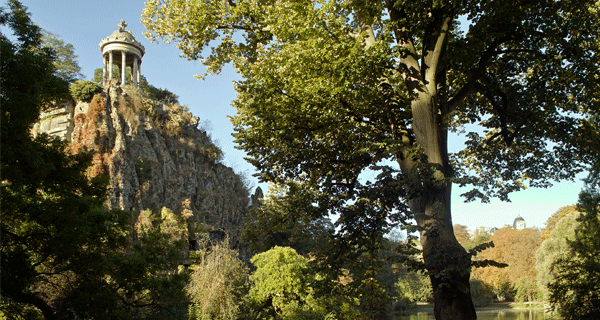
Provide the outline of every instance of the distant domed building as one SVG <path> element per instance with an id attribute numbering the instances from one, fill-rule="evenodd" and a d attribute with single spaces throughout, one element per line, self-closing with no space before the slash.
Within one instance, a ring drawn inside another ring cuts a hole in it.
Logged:
<path id="1" fill-rule="evenodd" d="M 524 219 L 519 215 L 515 219 L 513 223 L 513 228 L 519 230 L 525 229 L 526 228 L 526 224 Z"/>

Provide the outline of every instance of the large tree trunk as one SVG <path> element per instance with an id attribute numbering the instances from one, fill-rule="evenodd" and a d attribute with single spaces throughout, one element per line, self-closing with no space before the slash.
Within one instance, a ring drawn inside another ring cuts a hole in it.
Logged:
<path id="1" fill-rule="evenodd" d="M 434 298 L 434 312 L 436 319 L 476 319 L 475 309 L 471 299 L 469 282 L 470 274 L 470 258 L 464 248 L 459 244 L 454 235 L 452 227 L 449 196 L 451 187 L 449 182 L 446 186 L 431 186 L 425 189 L 425 195 L 418 201 L 423 203 L 424 211 L 417 220 L 421 229 L 421 244 L 423 248 L 423 258 L 431 280 Z"/>
<path id="2" fill-rule="evenodd" d="M 415 215 L 415 219 L 421 230 L 420 234 L 424 263 L 430 275 L 434 298 L 434 312 L 437 320 L 460 320 L 476 319 L 475 309 L 471 299 L 469 282 L 470 274 L 470 257 L 464 248 L 457 241 L 453 231 L 451 213 L 451 182 L 452 170 L 449 163 L 447 148 L 447 127 L 443 124 L 442 117 L 435 93 L 431 94 L 422 91 L 412 102 L 413 124 L 416 144 L 422 151 L 426 157 L 426 165 L 430 170 L 419 169 L 420 173 L 420 189 L 417 197 L 410 201 L 410 206 Z M 408 163 L 407 157 L 400 161 L 402 170 L 415 170 L 417 165 Z"/>

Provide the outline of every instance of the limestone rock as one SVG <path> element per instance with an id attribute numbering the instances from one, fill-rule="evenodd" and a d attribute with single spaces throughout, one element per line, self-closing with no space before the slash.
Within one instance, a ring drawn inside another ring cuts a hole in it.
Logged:
<path id="1" fill-rule="evenodd" d="M 249 196 L 241 179 L 232 169 L 218 162 L 221 152 L 212 142 L 206 133 L 197 128 L 199 119 L 177 104 L 171 106 L 144 98 L 134 89 L 124 93 L 120 87 L 107 86 L 104 92 L 95 96 L 90 103 L 69 104 L 48 112 L 34 129 L 36 133 L 45 132 L 68 140 L 73 151 L 86 149 L 93 153 L 93 162 L 89 175 L 110 174 L 110 194 L 107 207 L 131 210 L 136 214 L 147 209 L 158 212 L 167 207 L 186 221 L 190 232 L 190 242 L 201 233 L 227 235 L 230 239 L 230 244 L 237 247 L 242 219 L 248 208 Z"/>

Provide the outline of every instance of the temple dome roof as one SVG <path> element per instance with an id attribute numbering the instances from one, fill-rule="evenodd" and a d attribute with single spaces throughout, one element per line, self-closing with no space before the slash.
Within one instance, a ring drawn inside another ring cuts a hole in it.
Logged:
<path id="1" fill-rule="evenodd" d="M 131 31 L 124 29 L 128 25 L 122 19 L 119 25 L 119 29 L 114 31 L 110 36 L 102 40 L 99 45 L 102 52 L 104 52 L 104 47 L 109 44 L 114 43 L 121 43 L 128 44 L 136 48 L 140 51 L 142 56 L 145 52 L 145 49 L 143 45 L 135 39 L 135 37 Z"/>

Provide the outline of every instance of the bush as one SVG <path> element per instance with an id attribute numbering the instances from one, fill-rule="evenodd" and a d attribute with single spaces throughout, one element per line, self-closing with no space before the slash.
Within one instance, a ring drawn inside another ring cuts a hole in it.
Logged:
<path id="1" fill-rule="evenodd" d="M 399 304 L 403 307 L 412 307 L 418 302 L 433 302 L 433 291 L 429 277 L 425 272 L 419 271 L 412 271 L 404 270 L 404 271 L 398 280 L 395 284 L 395 287 Z"/>
<path id="2" fill-rule="evenodd" d="M 234 320 L 240 318 L 240 309 L 246 290 L 246 277 L 247 269 L 242 261 L 238 259 L 236 251 L 228 248 L 228 241 L 211 246 L 209 252 L 200 251 L 197 258 L 198 261 L 192 267 L 191 282 L 185 287 L 192 304 L 189 309 L 189 319 L 197 320 L 213 319 Z"/>
<path id="3" fill-rule="evenodd" d="M 252 283 L 248 297 L 250 308 L 253 312 L 257 313 L 259 318 L 288 319 L 329 319 L 333 316 L 325 310 L 324 302 L 315 297 L 313 288 L 311 284 L 315 276 L 308 270 L 308 259 L 301 256 L 292 248 L 276 246 L 270 250 L 256 255 L 250 260 L 256 267 L 256 271 L 249 277 Z"/>
<path id="4" fill-rule="evenodd" d="M 470 285 L 471 297 L 475 307 L 481 307 L 489 305 L 493 302 L 493 294 L 490 287 L 482 281 L 478 280 L 470 280 Z"/>
<path id="5" fill-rule="evenodd" d="M 70 92 L 72 97 L 76 100 L 90 102 L 94 95 L 98 93 L 102 92 L 102 87 L 95 83 L 91 81 L 77 81 L 70 86 Z"/>
<path id="6" fill-rule="evenodd" d="M 516 291 L 515 296 L 515 300 L 519 302 L 530 302 L 537 301 L 541 300 L 542 294 L 537 286 L 537 282 L 526 279 L 520 279 L 515 285 L 515 289 Z"/>

